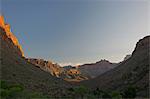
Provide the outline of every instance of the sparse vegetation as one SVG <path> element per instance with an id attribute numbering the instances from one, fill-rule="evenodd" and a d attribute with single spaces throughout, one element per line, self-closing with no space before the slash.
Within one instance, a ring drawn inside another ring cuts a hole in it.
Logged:
<path id="1" fill-rule="evenodd" d="M 90 99 L 97 99 L 101 98 L 102 99 L 109 98 L 114 99 L 131 98 L 135 98 L 136 96 L 137 88 L 135 86 L 131 86 L 131 85 L 127 87 L 124 90 L 120 91 L 105 91 L 98 88 L 97 88 L 94 90 L 92 90 L 84 86 L 73 87 L 68 89 L 68 90 L 70 93 L 69 97 L 70 96 L 74 97 L 72 98 L 78 97 L 80 99 L 85 99 L 83 98 Z M 26 90 L 25 89 L 22 85 L 18 84 L 15 84 L 9 83 L 5 81 L 0 81 L 1 86 L 0 90 L 0 94 L 2 99 L 11 99 L 9 98 L 13 99 L 20 98 L 22 99 L 26 98 L 24 99 L 35 98 L 40 98 L 49 99 L 49 97 L 37 92 L 30 92 Z"/>
<path id="2" fill-rule="evenodd" d="M 88 92 L 89 94 L 89 89 L 87 87 L 83 86 L 78 86 L 80 87 L 70 88 L 69 91 L 70 91 L 74 93 L 76 93 L 74 94 L 82 99 L 85 97 L 87 97 Z"/>
<path id="3" fill-rule="evenodd" d="M 135 98 L 136 96 L 137 88 L 134 86 L 130 86 L 132 85 L 129 86 L 124 90 L 123 95 L 124 98 Z"/>
<path id="4" fill-rule="evenodd" d="M 37 93 L 35 92 L 31 92 L 33 93 L 26 91 L 28 90 L 25 90 L 23 86 L 19 84 L 11 84 L 5 81 L 2 81 L 1 79 L 0 83 L 1 87 L 0 85 L 0 93 L 1 99 L 17 99 L 15 98 L 20 99 L 24 98 L 23 99 L 38 98 L 42 98 L 46 99 L 47 97 L 42 95 L 42 94 Z"/>
<path id="5" fill-rule="evenodd" d="M 88 88 L 84 86 L 78 86 L 80 87 L 73 88 L 69 88 L 68 91 L 71 91 L 69 92 L 74 93 L 74 97 L 78 97 L 79 98 L 80 96 L 80 99 L 85 99 L 83 98 L 90 99 L 107 99 L 105 98 L 110 99 L 117 99 L 128 98 L 132 98 L 134 99 L 136 96 L 136 89 L 137 91 L 136 87 L 132 86 L 128 86 L 128 87 L 121 91 L 105 91 L 98 88 L 94 89 L 96 90 L 91 90 Z"/>
<path id="6" fill-rule="evenodd" d="M 98 88 L 95 88 L 97 89 L 93 91 L 93 93 L 96 97 L 101 98 L 103 94 L 103 91 Z"/>

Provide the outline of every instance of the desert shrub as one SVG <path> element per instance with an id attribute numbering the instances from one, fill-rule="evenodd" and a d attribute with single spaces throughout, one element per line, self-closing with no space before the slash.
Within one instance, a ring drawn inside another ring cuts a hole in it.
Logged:
<path id="1" fill-rule="evenodd" d="M 89 93 L 88 95 L 87 93 L 86 99 L 100 99 L 94 95 Z"/>
<path id="2" fill-rule="evenodd" d="M 3 97 L 7 97 L 9 95 L 9 91 L 4 89 L 0 89 L 0 96 Z"/>
<path id="3" fill-rule="evenodd" d="M 123 97 L 126 98 L 135 98 L 136 97 L 137 89 L 135 86 L 130 86 L 132 85 L 129 86 L 126 88 L 125 89 L 123 92 Z"/>
<path id="4" fill-rule="evenodd" d="M 102 96 L 102 98 L 107 99 L 105 98 L 110 99 L 111 99 L 111 95 L 109 93 L 105 92 L 104 92 Z"/>
<path id="5" fill-rule="evenodd" d="M 103 91 L 98 88 L 96 88 L 93 92 L 94 96 L 96 96 L 98 98 L 103 97 L 101 96 L 105 93 Z"/>
<path id="6" fill-rule="evenodd" d="M 25 90 L 23 89 L 25 88 L 21 85 L 17 84 L 12 84 L 14 85 L 10 85 L 9 88 L 11 90 L 17 91 L 17 92 Z"/>
<path id="7" fill-rule="evenodd" d="M 29 93 L 27 91 L 27 97 L 29 98 L 38 99 L 36 98 L 41 99 L 51 99 L 49 98 L 48 97 L 48 96 L 35 92 Z"/>
<path id="8" fill-rule="evenodd" d="M 89 91 L 90 90 L 86 87 L 84 86 L 81 86 L 74 88 L 74 92 L 82 98 L 84 98 L 87 94 Z"/>
<path id="9" fill-rule="evenodd" d="M 7 83 L 4 81 L 0 80 L 0 87 L 3 89 L 7 89 L 9 87 Z"/>
<path id="10" fill-rule="evenodd" d="M 112 99 L 121 99 L 122 97 L 122 95 L 118 92 L 117 91 L 113 91 L 111 94 Z"/>
<path id="11" fill-rule="evenodd" d="M 22 86 L 17 84 L 18 85 L 14 84 L 10 84 L 4 81 L 0 81 L 1 86 L 0 91 L 0 93 L 1 97 L 5 99 L 6 97 L 6 99 L 9 98 L 7 99 L 12 98 L 18 96 L 19 93 L 23 91 L 23 87 Z"/>
<path id="12" fill-rule="evenodd" d="M 20 96 L 20 95 L 23 91 L 23 87 L 19 85 L 15 86 L 11 86 L 8 91 L 9 91 L 8 97 L 15 97 Z"/>

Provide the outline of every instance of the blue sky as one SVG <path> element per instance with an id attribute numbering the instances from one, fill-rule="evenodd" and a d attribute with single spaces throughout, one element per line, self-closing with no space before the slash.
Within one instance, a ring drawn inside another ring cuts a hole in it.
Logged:
<path id="1" fill-rule="evenodd" d="M 148 19 L 148 7 L 149 5 L 148 0 L 94 0 L 1 0 L 1 11 L 4 16 L 6 21 L 11 25 L 12 31 L 18 38 L 24 50 L 25 56 L 30 57 L 43 58 L 47 60 L 51 60 L 58 63 L 63 65 L 72 64 L 78 64 L 89 63 L 98 61 L 102 59 L 107 59 L 113 62 L 118 62 L 122 60 L 127 54 L 131 54 L 134 49 L 136 42 L 140 39 L 149 34 Z"/>

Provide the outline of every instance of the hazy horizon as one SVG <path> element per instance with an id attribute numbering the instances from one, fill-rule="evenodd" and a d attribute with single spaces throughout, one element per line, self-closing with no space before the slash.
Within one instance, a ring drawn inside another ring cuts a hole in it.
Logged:
<path id="1" fill-rule="evenodd" d="M 70 1 L 66 0 L 61 1 L 57 0 L 49 0 L 51 1 L 44 0 L 34 0 L 30 1 L 26 0 L 15 0 L 11 1 L 7 0 L 2 0 L 1 3 L 1 7 L 0 7 L 2 15 L 4 15 L 6 22 L 10 24 L 12 31 L 17 37 L 23 48 L 26 57 L 37 58 L 42 58 L 48 60 L 54 61 L 56 63 L 63 65 L 72 65 L 88 63 L 93 63 L 102 59 L 106 59 L 112 62 L 117 62 L 122 61 L 127 54 L 131 54 L 134 49 L 137 42 L 145 36 L 147 36 L 150 30 L 148 17 L 149 5 L 148 1 L 144 0 L 122 1 L 116 0 L 110 1 L 112 0 L 96 0 L 92 1 L 88 0 L 75 1 L 75 0 Z"/>

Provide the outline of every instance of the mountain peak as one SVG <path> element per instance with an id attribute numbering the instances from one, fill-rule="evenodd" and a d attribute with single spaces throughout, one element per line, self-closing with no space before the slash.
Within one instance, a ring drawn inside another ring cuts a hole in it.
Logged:
<path id="1" fill-rule="evenodd" d="M 95 63 L 111 63 L 109 61 L 105 59 L 102 59 L 99 61 Z"/>
<path id="2" fill-rule="evenodd" d="M 149 49 L 150 35 L 149 35 L 145 37 L 144 38 L 139 40 L 136 45 L 135 49 L 132 54 L 133 55 L 139 54 L 140 53 L 145 52 L 145 50 Z"/>
<path id="3" fill-rule="evenodd" d="M 7 23 L 5 23 L 4 16 L 0 15 L 0 27 L 3 28 L 6 33 L 7 38 L 11 39 L 11 40 L 16 47 L 20 50 L 21 54 L 21 56 L 25 56 L 24 55 L 21 45 L 20 45 L 18 40 L 15 35 L 11 32 L 11 26 Z"/>

